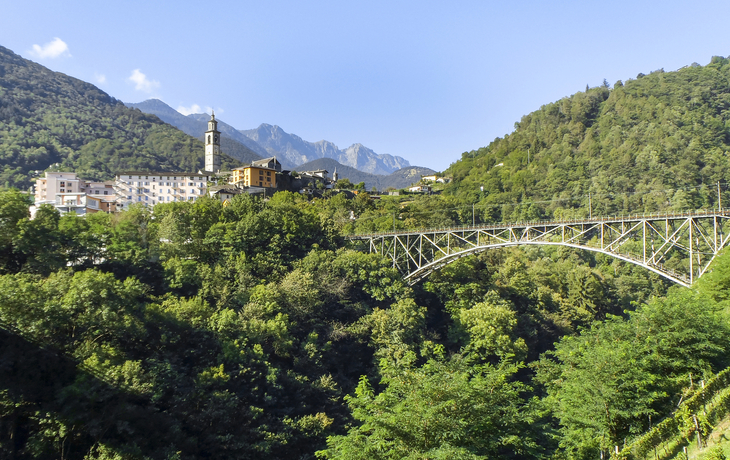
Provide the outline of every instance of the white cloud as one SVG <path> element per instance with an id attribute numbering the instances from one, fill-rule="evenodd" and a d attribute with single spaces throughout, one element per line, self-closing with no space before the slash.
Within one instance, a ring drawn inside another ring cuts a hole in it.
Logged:
<path id="1" fill-rule="evenodd" d="M 104 84 L 106 81 L 106 76 L 103 74 L 101 74 L 95 73 L 94 76 L 95 81 L 99 84 Z"/>
<path id="2" fill-rule="evenodd" d="M 201 113 L 201 107 L 197 104 L 193 104 L 189 107 L 185 107 L 182 105 L 178 106 L 177 111 L 186 116 L 190 114 L 199 113 Z"/>
<path id="3" fill-rule="evenodd" d="M 42 46 L 35 44 L 30 52 L 33 56 L 40 58 L 56 58 L 63 55 L 71 57 L 68 46 L 64 41 L 57 37 L 55 37 L 52 41 Z"/>
<path id="4" fill-rule="evenodd" d="M 152 93 L 154 89 L 160 87 L 160 83 L 155 80 L 149 80 L 146 75 L 141 72 L 140 69 L 134 69 L 132 73 L 128 80 L 136 84 L 135 89 L 143 92 Z"/>
<path id="5" fill-rule="evenodd" d="M 186 116 L 190 114 L 203 113 L 210 114 L 214 109 L 216 113 L 221 114 L 225 111 L 221 108 L 214 108 L 210 106 L 207 106 L 203 109 L 200 105 L 196 104 L 192 104 L 191 106 L 187 107 L 180 105 L 178 106 L 177 111 Z"/>

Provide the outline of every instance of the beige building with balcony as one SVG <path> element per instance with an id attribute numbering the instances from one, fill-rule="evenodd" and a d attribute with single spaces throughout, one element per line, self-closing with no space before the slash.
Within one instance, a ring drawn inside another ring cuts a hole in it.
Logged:
<path id="1" fill-rule="evenodd" d="M 63 193 L 81 193 L 82 183 L 77 177 L 76 173 L 70 172 L 45 172 L 44 177 L 36 179 L 35 192 L 35 203 L 40 204 L 44 202 L 53 203 L 56 201 L 56 194 Z"/>
<path id="2" fill-rule="evenodd" d="M 36 179 L 35 192 L 35 202 L 31 211 L 32 215 L 41 204 L 51 204 L 62 213 L 74 212 L 78 215 L 96 212 L 114 212 L 116 198 L 112 182 L 95 182 L 79 179 L 75 173 L 69 172 L 45 172 L 44 177 Z"/>

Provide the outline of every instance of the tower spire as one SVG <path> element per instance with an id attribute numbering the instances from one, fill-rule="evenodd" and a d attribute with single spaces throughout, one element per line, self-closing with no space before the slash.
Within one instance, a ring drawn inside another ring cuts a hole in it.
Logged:
<path id="1" fill-rule="evenodd" d="M 217 129 L 217 122 L 215 119 L 214 110 L 211 108 L 211 118 L 208 122 L 208 129 L 205 133 L 204 137 L 205 147 L 205 171 L 216 173 L 220 171 L 220 166 L 221 162 L 220 157 L 220 133 Z"/>

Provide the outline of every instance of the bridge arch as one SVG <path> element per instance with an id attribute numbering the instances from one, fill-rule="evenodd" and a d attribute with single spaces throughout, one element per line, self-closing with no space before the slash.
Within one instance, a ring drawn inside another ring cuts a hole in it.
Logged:
<path id="1" fill-rule="evenodd" d="M 685 279 L 671 274 L 667 271 L 663 271 L 654 267 L 646 265 L 631 257 L 606 252 L 596 248 L 572 244 L 567 244 L 547 242 L 534 242 L 518 243 L 509 243 L 497 244 L 470 249 L 455 253 L 432 262 L 403 277 L 410 285 L 416 284 L 427 277 L 435 271 L 461 258 L 485 252 L 491 249 L 530 245 L 539 246 L 561 246 L 605 254 L 610 256 L 645 268 L 675 283 L 686 287 L 690 286 Z"/>

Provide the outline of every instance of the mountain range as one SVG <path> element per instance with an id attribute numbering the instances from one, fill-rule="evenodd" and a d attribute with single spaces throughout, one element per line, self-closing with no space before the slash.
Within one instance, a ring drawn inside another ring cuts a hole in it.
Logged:
<path id="1" fill-rule="evenodd" d="M 296 135 L 287 133 L 277 125 L 261 124 L 258 128 L 240 131 L 266 149 L 269 155 L 276 155 L 282 163 L 294 167 L 321 158 L 331 158 L 342 164 L 373 174 L 387 175 L 406 166 L 410 166 L 409 162 L 403 158 L 386 154 L 378 154 L 361 144 L 355 144 L 345 149 L 339 149 L 334 143 L 324 140 L 313 142 L 309 142 Z"/>
<path id="2" fill-rule="evenodd" d="M 217 117 L 219 130 L 222 135 L 221 149 L 233 158 L 245 162 L 264 157 L 276 156 L 285 169 L 301 169 L 300 165 L 322 158 L 331 158 L 342 164 L 370 174 L 387 175 L 411 165 L 404 158 L 387 154 L 379 154 L 359 143 L 343 149 L 328 141 L 309 142 L 294 134 L 288 133 L 276 125 L 262 124 L 256 129 L 238 130 L 222 121 Z M 151 99 L 138 103 L 125 103 L 129 107 L 136 108 L 145 113 L 156 115 L 162 120 L 195 137 L 201 139 L 206 129 L 210 115 L 201 113 L 197 114 L 183 115 L 159 99 Z"/>
<path id="3" fill-rule="evenodd" d="M 350 166 L 344 165 L 331 158 L 321 158 L 301 165 L 295 170 L 300 171 L 312 171 L 324 169 L 328 171 L 330 175 L 336 170 L 340 179 L 348 178 L 353 184 L 364 182 L 366 190 L 371 190 L 374 186 L 378 191 L 383 191 L 391 187 L 398 189 L 405 188 L 420 180 L 421 176 L 434 174 L 437 172 L 426 167 L 409 166 L 395 171 L 387 175 L 380 175 L 367 173 L 354 168 Z"/>

